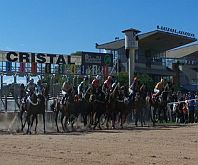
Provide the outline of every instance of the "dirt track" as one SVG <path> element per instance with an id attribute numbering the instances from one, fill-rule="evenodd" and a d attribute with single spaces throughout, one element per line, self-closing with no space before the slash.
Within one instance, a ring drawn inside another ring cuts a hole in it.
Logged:
<path id="1" fill-rule="evenodd" d="M 101 131 L 81 132 L 77 132 L 62 134 L 51 133 L 46 135 L 34 135 L 6 134 L 1 132 L 0 139 L 0 144 L 1 148 L 0 153 L 0 164 L 5 165 L 55 165 L 70 164 L 74 165 L 79 164 L 124 164 L 179 164 L 198 164 L 198 125 L 185 126 L 154 127 L 137 128 L 133 127 L 126 130 L 109 130 Z"/>

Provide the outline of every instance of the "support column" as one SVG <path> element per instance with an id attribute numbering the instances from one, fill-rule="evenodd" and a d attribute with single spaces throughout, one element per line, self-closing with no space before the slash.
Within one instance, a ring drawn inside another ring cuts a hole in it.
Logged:
<path id="1" fill-rule="evenodd" d="M 128 66 L 129 78 L 129 86 L 130 86 L 132 82 L 132 78 L 134 77 L 135 63 L 135 50 L 138 49 L 138 39 L 137 35 L 140 31 L 136 29 L 131 28 L 123 31 L 121 32 L 125 33 L 125 49 L 128 50 L 129 50 L 129 62 L 128 60 L 129 64 Z"/>
<path id="2" fill-rule="evenodd" d="M 135 49 L 130 49 L 129 52 L 129 60 L 128 58 L 129 66 L 129 86 L 132 82 L 132 80 L 134 76 L 135 68 Z"/>

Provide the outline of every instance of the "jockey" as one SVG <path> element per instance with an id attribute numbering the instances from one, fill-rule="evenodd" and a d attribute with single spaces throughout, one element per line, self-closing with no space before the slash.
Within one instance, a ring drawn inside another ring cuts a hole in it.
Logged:
<path id="1" fill-rule="evenodd" d="M 159 82 L 155 85 L 154 92 L 156 94 L 152 95 L 156 97 L 159 96 L 161 94 L 164 89 L 165 85 L 165 81 L 162 77 L 160 81 L 161 82 Z"/>
<path id="2" fill-rule="evenodd" d="M 121 100 L 124 101 L 125 97 L 125 87 L 123 86 L 120 87 L 119 83 L 118 85 L 118 93 L 117 100 Z"/>
<path id="3" fill-rule="evenodd" d="M 83 81 L 78 85 L 78 89 L 76 90 L 78 90 L 78 94 L 80 98 L 82 98 L 88 89 L 89 87 L 88 77 L 86 76 L 84 76 Z"/>
<path id="4" fill-rule="evenodd" d="M 27 91 L 29 96 L 31 96 L 35 91 L 37 85 L 34 83 L 34 79 L 31 79 L 29 83 L 27 84 L 26 89 Z"/>
<path id="5" fill-rule="evenodd" d="M 65 99 L 67 99 L 69 95 L 73 92 L 73 85 L 70 84 L 68 78 L 63 84 L 61 90 L 62 88 L 63 99 L 62 100 L 62 104 L 64 104 Z"/>
<path id="6" fill-rule="evenodd" d="M 38 80 L 37 83 L 37 87 L 36 85 L 37 90 L 36 88 L 37 94 L 38 94 L 42 95 L 44 90 L 44 87 L 41 80 Z"/>
<path id="7" fill-rule="evenodd" d="M 93 93 L 97 93 L 96 92 L 98 89 L 100 85 L 100 77 L 98 74 L 93 80 L 91 84 L 93 89 Z"/>
<path id="8" fill-rule="evenodd" d="M 107 94 L 110 92 L 111 92 L 112 88 L 113 81 L 112 76 L 108 76 L 106 80 L 104 82 L 102 87 L 102 91 Z"/>
<path id="9" fill-rule="evenodd" d="M 140 94 L 141 96 L 145 101 L 148 91 L 145 84 L 142 84 L 140 88 Z"/>
<path id="10" fill-rule="evenodd" d="M 25 87 L 23 83 L 20 85 L 20 102 L 22 99 L 23 98 L 27 95 L 26 94 Z"/>
<path id="11" fill-rule="evenodd" d="M 140 84 L 139 80 L 137 76 L 135 76 L 132 83 L 129 88 L 129 98 L 133 100 L 137 92 L 139 92 L 140 88 Z"/>
<path id="12" fill-rule="evenodd" d="M 98 75 L 93 79 L 92 83 L 92 87 L 95 88 L 99 88 L 100 83 L 99 79 L 100 81 L 100 76 Z"/>

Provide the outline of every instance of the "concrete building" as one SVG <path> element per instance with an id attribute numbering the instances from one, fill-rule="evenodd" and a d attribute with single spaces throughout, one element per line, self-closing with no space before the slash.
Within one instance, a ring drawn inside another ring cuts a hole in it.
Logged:
<path id="1" fill-rule="evenodd" d="M 142 33 L 138 35 L 139 47 L 135 54 L 135 72 L 138 73 L 145 73 L 149 75 L 153 78 L 154 81 L 158 81 L 161 77 L 171 77 L 176 76 L 176 72 L 175 72 L 167 66 L 167 61 L 166 59 L 167 51 L 170 50 L 189 44 L 194 42 L 197 41 L 193 34 L 188 35 L 184 35 L 188 33 L 177 33 L 175 29 L 171 30 L 164 29 L 162 30 L 158 28 L 156 30 L 146 33 Z M 126 53 L 125 46 L 125 40 L 123 39 L 117 39 L 114 41 L 100 44 L 96 43 L 96 48 L 100 51 L 104 51 L 110 53 L 112 53 L 114 57 L 114 61 L 117 61 L 117 70 L 118 72 L 122 71 L 126 72 L 128 68 L 127 51 Z"/>
<path id="2" fill-rule="evenodd" d="M 195 44 L 184 47 L 167 51 L 166 56 L 167 61 L 172 69 L 175 70 L 176 76 L 174 77 L 174 81 L 184 88 L 188 90 L 197 90 L 198 92 L 198 44 Z"/>

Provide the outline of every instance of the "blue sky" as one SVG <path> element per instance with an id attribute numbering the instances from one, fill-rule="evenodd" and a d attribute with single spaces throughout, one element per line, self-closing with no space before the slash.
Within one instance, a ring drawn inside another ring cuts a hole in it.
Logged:
<path id="1" fill-rule="evenodd" d="M 198 1 L 196 0 L 0 0 L 0 50 L 11 50 L 20 51 L 39 52 L 54 53 L 69 54 L 78 51 L 97 51 L 95 48 L 95 43 L 102 43 L 114 40 L 116 36 L 123 39 L 124 35 L 121 31 L 128 28 L 133 27 L 145 32 L 155 30 L 157 25 L 166 26 L 193 33 L 198 37 Z"/>

